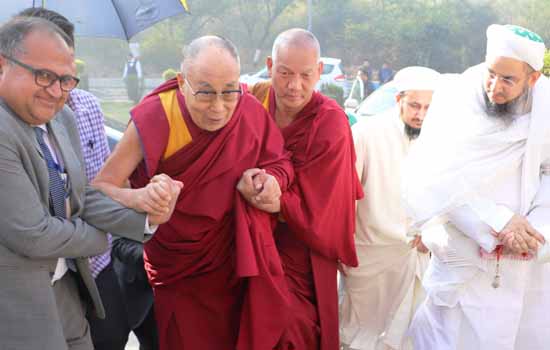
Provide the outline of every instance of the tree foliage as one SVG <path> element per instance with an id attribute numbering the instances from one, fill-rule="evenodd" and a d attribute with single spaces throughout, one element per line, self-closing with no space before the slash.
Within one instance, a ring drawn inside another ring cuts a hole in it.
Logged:
<path id="1" fill-rule="evenodd" d="M 550 77 L 550 50 L 547 50 L 545 55 L 544 62 L 543 72 L 545 75 Z"/>
<path id="2" fill-rule="evenodd" d="M 524 26 L 539 33 L 550 44 L 550 28 L 547 24 L 550 13 L 549 0 L 318 0 L 312 0 L 313 31 L 320 40 L 323 55 L 341 58 L 350 71 L 367 59 L 377 68 L 385 61 L 396 69 L 410 65 L 425 65 L 444 72 L 458 72 L 483 60 L 486 40 L 485 31 L 490 23 L 511 23 Z M 240 51 L 243 71 L 256 70 L 268 54 L 275 36 L 283 30 L 294 27 L 307 27 L 307 0 L 187 0 L 192 13 L 167 20 L 144 32 L 135 39 L 141 43 L 142 53 L 141 60 L 147 75 L 156 72 L 159 78 L 161 72 L 168 68 L 177 68 L 181 59 L 181 48 L 191 40 L 201 35 L 214 34 L 225 36 L 234 42 Z M 125 42 L 92 41 L 87 38 L 83 45 L 76 46 L 80 56 L 90 63 L 93 53 L 102 52 L 101 64 L 90 64 L 90 71 L 103 70 L 116 66 L 116 71 L 121 71 L 128 50 Z M 253 62 L 255 50 L 261 50 L 258 65 Z"/>

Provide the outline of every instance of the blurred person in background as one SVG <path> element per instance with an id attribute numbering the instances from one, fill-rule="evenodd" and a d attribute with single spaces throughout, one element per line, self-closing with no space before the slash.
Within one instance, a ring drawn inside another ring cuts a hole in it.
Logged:
<path id="1" fill-rule="evenodd" d="M 140 101 L 143 89 L 144 78 L 141 63 L 138 57 L 129 52 L 127 61 L 124 66 L 122 78 L 125 83 L 126 88 L 128 96 L 128 98 L 136 104 Z"/>

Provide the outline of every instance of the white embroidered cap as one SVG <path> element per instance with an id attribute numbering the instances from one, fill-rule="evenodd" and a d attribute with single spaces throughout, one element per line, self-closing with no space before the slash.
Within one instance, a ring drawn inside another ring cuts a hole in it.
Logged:
<path id="1" fill-rule="evenodd" d="M 545 44 L 539 35 L 525 28 L 514 25 L 505 25 L 491 24 L 487 30 L 487 48 L 486 59 L 497 57 L 506 57 L 515 59 L 529 64 L 533 69 L 537 71 L 541 70 L 544 65 Z"/>

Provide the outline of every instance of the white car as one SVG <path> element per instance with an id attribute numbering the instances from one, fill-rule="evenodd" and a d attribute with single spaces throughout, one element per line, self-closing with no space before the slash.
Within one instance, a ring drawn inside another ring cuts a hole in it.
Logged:
<path id="1" fill-rule="evenodd" d="M 269 79 L 268 70 L 267 72 L 267 67 L 264 67 L 264 68 L 257 72 L 252 74 L 244 74 L 240 76 L 240 82 L 249 85 L 253 85 L 257 83 L 258 82 L 264 81 Z"/>
<path id="2" fill-rule="evenodd" d="M 361 91 L 363 91 L 362 82 L 357 82 L 356 90 L 352 89 L 351 94 L 345 102 L 344 105 L 346 113 L 353 116 L 358 120 L 362 118 L 367 117 L 381 113 L 393 107 L 397 104 L 396 98 L 397 92 L 397 88 L 394 82 L 390 81 L 378 88 L 362 101 L 357 100 L 361 98 Z"/>
<path id="3" fill-rule="evenodd" d="M 321 57 L 321 62 L 322 60 L 324 66 L 319 83 L 316 86 L 316 90 L 320 89 L 321 85 L 326 84 L 333 84 L 338 86 L 344 89 L 345 76 L 342 69 L 341 63 L 341 59 L 326 57 Z M 269 78 L 268 72 L 265 66 L 264 68 L 257 72 L 252 74 L 245 74 L 241 75 L 240 80 L 241 83 L 245 83 L 249 85 L 252 85 L 258 82 L 268 80 Z"/>
<path id="4" fill-rule="evenodd" d="M 111 127 L 106 125 L 104 125 L 109 147 L 111 151 L 112 151 L 118 142 L 119 142 L 123 135 L 123 132 L 122 132 Z"/>

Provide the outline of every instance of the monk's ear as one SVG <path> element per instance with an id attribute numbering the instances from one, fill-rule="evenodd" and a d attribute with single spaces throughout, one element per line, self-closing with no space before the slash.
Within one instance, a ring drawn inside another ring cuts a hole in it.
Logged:
<path id="1" fill-rule="evenodd" d="M 319 61 L 318 66 L 318 72 L 319 76 L 321 76 L 323 71 L 324 65 L 323 61 Z"/>
<path id="2" fill-rule="evenodd" d="M 183 85 L 183 77 L 181 72 L 179 72 L 176 74 L 177 82 L 178 80 L 178 85 L 181 86 Z"/>
<path id="3" fill-rule="evenodd" d="M 541 76 L 541 72 L 539 71 L 534 71 L 536 72 L 532 72 L 529 76 L 528 83 L 530 88 L 532 88 L 540 77 Z"/>
<path id="4" fill-rule="evenodd" d="M 268 56 L 266 60 L 266 65 L 268 72 L 269 77 L 271 78 L 272 76 L 273 60 L 271 56 Z"/>

